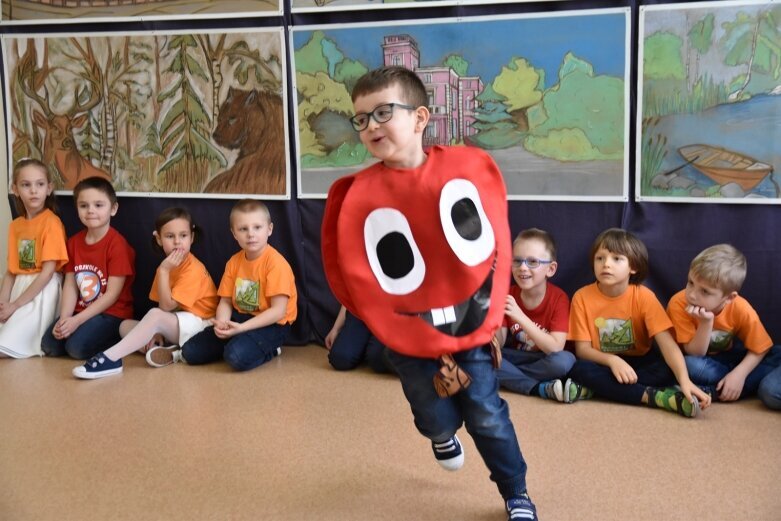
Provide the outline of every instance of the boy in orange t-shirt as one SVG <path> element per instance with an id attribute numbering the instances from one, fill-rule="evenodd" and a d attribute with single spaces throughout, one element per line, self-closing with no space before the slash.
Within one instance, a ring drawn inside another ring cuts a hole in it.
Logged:
<path id="1" fill-rule="evenodd" d="M 781 366 L 781 346 L 775 346 L 752 306 L 738 293 L 745 279 L 747 269 L 745 256 L 730 244 L 718 244 L 705 249 L 691 261 L 686 288 L 671 297 L 667 311 L 673 323 L 677 341 L 684 349 L 687 368 L 692 380 L 721 401 L 733 401 L 756 394 L 761 382 L 767 387 L 764 381 L 773 370 Z"/>
<path id="2" fill-rule="evenodd" d="M 230 214 L 231 232 L 243 250 L 230 257 L 218 289 L 220 299 L 213 325 L 192 338 L 182 349 L 182 357 L 188 364 L 195 365 L 210 363 L 223 359 L 236 371 L 246 371 L 262 365 L 281 353 L 281 347 L 290 328 L 297 315 L 297 295 L 294 276 L 288 263 L 278 251 L 268 244 L 268 237 L 272 234 L 273 226 L 267 206 L 257 200 L 245 199 L 237 202 Z"/>

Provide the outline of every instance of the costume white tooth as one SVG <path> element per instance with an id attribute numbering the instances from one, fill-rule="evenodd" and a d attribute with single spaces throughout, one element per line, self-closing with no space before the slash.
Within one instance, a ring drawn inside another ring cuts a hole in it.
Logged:
<path id="1" fill-rule="evenodd" d="M 456 321 L 456 316 L 454 306 L 453 307 L 452 305 L 445 308 L 444 309 L 445 322 L 448 323 L 452 323 Z"/>
<path id="2" fill-rule="evenodd" d="M 444 312 L 442 308 L 437 308 L 435 309 L 431 309 L 432 323 L 435 327 L 441 325 L 445 323 L 445 316 Z"/>

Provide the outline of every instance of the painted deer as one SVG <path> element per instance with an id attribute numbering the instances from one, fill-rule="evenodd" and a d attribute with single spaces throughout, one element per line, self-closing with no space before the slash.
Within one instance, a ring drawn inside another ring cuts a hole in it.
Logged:
<path id="1" fill-rule="evenodd" d="M 231 88 L 221 107 L 216 128 L 213 133 L 214 141 L 223 147 L 239 150 L 239 155 L 232 167 L 216 176 L 205 186 L 204 193 L 285 194 L 286 171 L 283 110 L 281 97 L 276 94 L 257 90 L 245 91 Z"/>
<path id="2" fill-rule="evenodd" d="M 48 65 L 44 64 L 44 70 L 36 68 L 36 54 L 33 45 L 28 45 L 28 49 L 19 64 L 18 74 L 23 92 L 38 105 L 41 110 L 34 109 L 32 117 L 34 124 L 44 130 L 43 155 L 42 161 L 46 164 L 54 163 L 63 181 L 65 189 L 73 189 L 78 182 L 86 178 L 96 176 L 111 180 L 111 176 L 105 171 L 96 167 L 87 159 L 82 156 L 76 146 L 74 135 L 74 128 L 79 128 L 87 122 L 91 110 L 101 101 L 99 85 L 93 84 L 90 93 L 89 99 L 83 104 L 79 102 L 81 92 L 75 92 L 74 106 L 64 114 L 55 114 L 49 105 L 48 93 L 44 84 L 44 95 L 40 95 L 38 91 L 48 73 Z M 98 67 L 90 48 L 87 57 L 88 66 Z M 94 63 L 89 64 L 90 57 Z"/>

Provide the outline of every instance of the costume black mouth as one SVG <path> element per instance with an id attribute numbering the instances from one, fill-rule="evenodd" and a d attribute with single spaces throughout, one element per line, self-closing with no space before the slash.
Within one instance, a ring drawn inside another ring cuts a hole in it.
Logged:
<path id="1" fill-rule="evenodd" d="M 421 312 L 403 314 L 420 318 L 442 333 L 456 337 L 466 336 L 478 329 L 484 322 L 488 312 L 492 288 L 493 275 L 496 267 L 496 258 L 484 282 L 473 295 L 460 303 L 442 308 L 436 308 Z"/>

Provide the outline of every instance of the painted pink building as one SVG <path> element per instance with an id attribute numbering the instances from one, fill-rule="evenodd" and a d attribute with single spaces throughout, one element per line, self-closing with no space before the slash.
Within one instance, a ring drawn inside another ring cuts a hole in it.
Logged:
<path id="1" fill-rule="evenodd" d="M 420 53 L 417 42 L 408 34 L 384 36 L 383 49 L 384 65 L 389 66 L 401 66 L 414 71 L 425 85 L 428 94 L 431 119 L 424 135 L 424 145 L 447 144 L 454 142 L 463 142 L 465 138 L 478 132 L 472 125 L 476 121 L 475 112 L 479 105 L 476 98 L 483 89 L 482 80 L 476 76 L 461 77 L 449 67 L 420 67 Z"/>

